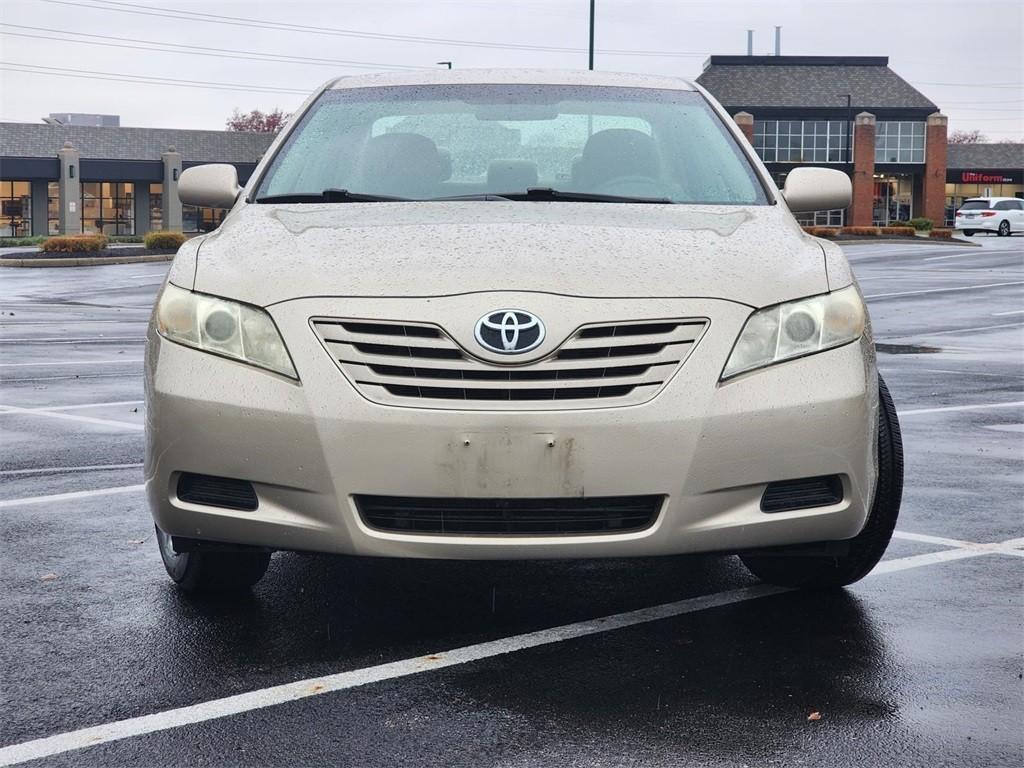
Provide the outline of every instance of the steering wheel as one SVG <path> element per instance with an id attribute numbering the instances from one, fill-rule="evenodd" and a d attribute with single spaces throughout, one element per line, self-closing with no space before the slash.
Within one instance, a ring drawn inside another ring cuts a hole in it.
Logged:
<path id="1" fill-rule="evenodd" d="M 594 191 L 599 194 L 604 194 L 643 197 L 665 197 L 665 186 L 660 180 L 647 176 L 636 174 L 616 177 L 608 180 L 597 186 Z"/>

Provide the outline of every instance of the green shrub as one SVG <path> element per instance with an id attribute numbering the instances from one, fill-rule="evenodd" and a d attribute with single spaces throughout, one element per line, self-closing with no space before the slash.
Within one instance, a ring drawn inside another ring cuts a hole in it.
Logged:
<path id="1" fill-rule="evenodd" d="M 111 243 L 144 243 L 144 238 L 139 235 L 113 235 L 108 238 Z"/>
<path id="2" fill-rule="evenodd" d="M 0 238 L 0 247 L 13 247 L 39 245 L 46 240 L 46 236 L 38 236 L 14 237 L 4 237 Z"/>
<path id="3" fill-rule="evenodd" d="M 80 235 L 51 237 L 45 240 L 40 247 L 42 251 L 50 253 L 66 253 L 97 252 L 106 248 L 108 241 L 106 236 L 101 234 L 94 235 Z"/>
<path id="4" fill-rule="evenodd" d="M 177 250 L 187 239 L 183 233 L 170 231 L 151 231 L 145 235 L 143 241 L 147 249 L 159 250 L 164 249 L 170 249 Z"/>
<path id="5" fill-rule="evenodd" d="M 922 217 L 911 218 L 907 223 L 908 225 L 917 231 L 929 231 L 933 229 L 934 223 L 932 219 Z"/>

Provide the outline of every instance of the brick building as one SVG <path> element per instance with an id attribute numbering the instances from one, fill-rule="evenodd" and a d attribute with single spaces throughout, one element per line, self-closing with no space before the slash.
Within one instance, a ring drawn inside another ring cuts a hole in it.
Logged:
<path id="1" fill-rule="evenodd" d="M 811 224 L 886 225 L 923 215 L 937 222 L 945 221 L 947 170 L 947 120 L 937 105 L 889 68 L 888 57 L 787 56 L 711 56 L 697 80 L 731 112 L 780 186 L 790 170 L 802 164 L 833 166 L 851 175 L 854 201 L 849 211 L 821 211 L 804 218 Z"/>
<path id="2" fill-rule="evenodd" d="M 45 122 L 37 123 L 0 123 L 0 236 L 14 236 L 100 232 L 110 235 L 140 235 L 157 228 L 190 232 L 211 230 L 219 223 L 224 211 L 183 206 L 177 195 L 178 176 L 184 168 L 211 162 L 234 164 L 244 184 L 274 136 L 258 133 L 92 126 Z"/>

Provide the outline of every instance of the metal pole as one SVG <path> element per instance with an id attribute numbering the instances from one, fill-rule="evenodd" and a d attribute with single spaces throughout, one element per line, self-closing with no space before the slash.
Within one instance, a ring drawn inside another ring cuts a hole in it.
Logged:
<path id="1" fill-rule="evenodd" d="M 440 61 L 435 63 L 438 65 L 446 65 L 447 69 L 451 70 L 452 68 L 452 62 L 450 61 Z"/>
<path id="2" fill-rule="evenodd" d="M 848 131 L 847 140 L 847 164 L 852 164 L 853 131 L 852 100 L 851 94 L 846 94 L 847 106 L 847 127 Z"/>
<path id="3" fill-rule="evenodd" d="M 781 56 L 781 26 L 775 26 L 775 56 Z"/>
<path id="4" fill-rule="evenodd" d="M 747 29 L 747 55 L 752 57 L 753 53 L 753 47 L 754 29 Z"/>
<path id="5" fill-rule="evenodd" d="M 594 70 L 594 38 L 595 16 L 595 0 L 590 0 L 589 33 L 589 59 L 588 70 Z"/>

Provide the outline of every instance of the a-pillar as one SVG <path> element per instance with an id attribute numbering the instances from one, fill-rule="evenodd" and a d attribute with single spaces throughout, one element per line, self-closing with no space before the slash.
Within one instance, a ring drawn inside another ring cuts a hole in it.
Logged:
<path id="1" fill-rule="evenodd" d="M 58 152 L 60 170 L 59 185 L 59 232 L 63 235 L 82 233 L 81 204 L 81 191 L 79 153 L 68 140 Z"/>
<path id="2" fill-rule="evenodd" d="M 855 116 L 853 152 L 852 200 L 848 223 L 853 226 L 871 226 L 873 215 L 874 189 L 874 172 L 876 116 L 867 112 L 862 112 Z"/>
<path id="3" fill-rule="evenodd" d="M 733 118 L 735 122 L 751 145 L 753 145 L 754 139 L 754 116 L 748 112 L 742 111 L 735 114 Z"/>
<path id="4" fill-rule="evenodd" d="M 162 153 L 163 169 L 162 196 L 162 230 L 181 231 L 183 226 L 182 215 L 182 205 L 178 193 L 178 182 L 182 168 L 182 158 L 173 145 Z"/>
<path id="5" fill-rule="evenodd" d="M 918 215 L 931 219 L 935 227 L 943 227 L 945 219 L 945 193 L 947 162 L 947 132 L 948 118 L 940 113 L 934 113 L 928 116 L 926 124 L 926 149 L 924 174 L 922 186 L 922 200 Z"/>

